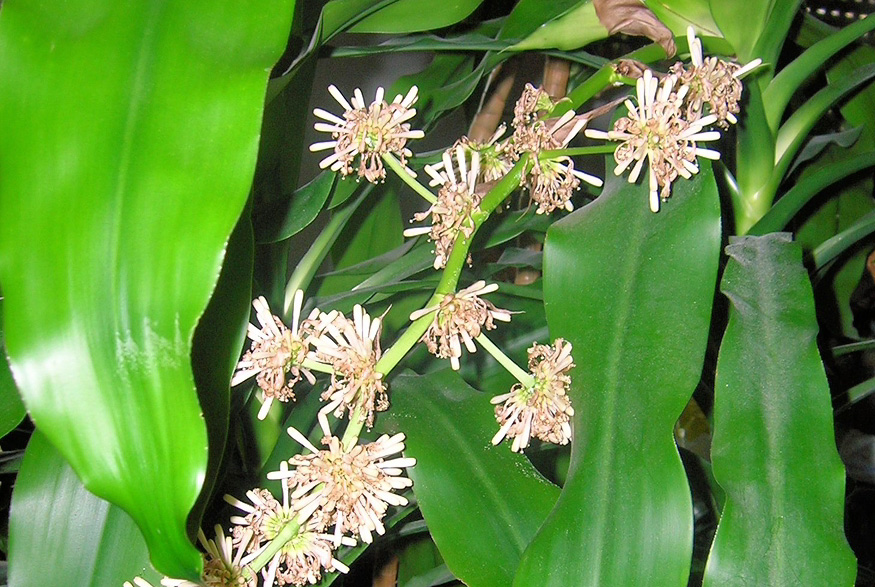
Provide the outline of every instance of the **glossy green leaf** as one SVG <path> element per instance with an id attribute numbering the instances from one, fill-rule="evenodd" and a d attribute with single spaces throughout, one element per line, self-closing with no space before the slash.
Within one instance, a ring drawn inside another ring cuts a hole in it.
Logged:
<path id="1" fill-rule="evenodd" d="M 810 131 L 821 118 L 825 112 L 848 94 L 858 89 L 863 84 L 875 78 L 875 65 L 868 65 L 857 69 L 850 77 L 838 81 L 823 88 L 810 98 L 781 126 L 776 138 L 775 152 L 776 174 L 783 176 Z"/>
<path id="2" fill-rule="evenodd" d="M 207 436 L 190 365 L 191 340 L 196 325 L 217 280 L 226 242 L 247 199 L 254 167 L 267 72 L 286 45 L 293 1 L 247 3 L 193 1 L 184 3 L 137 1 L 114 3 L 72 0 L 60 11 L 46 4 L 4 3 L 0 24 L 0 208 L 0 281 L 4 285 L 6 340 L 13 371 L 33 420 L 69 461 L 88 489 L 127 510 L 143 531 L 156 567 L 170 576 L 197 579 L 202 559 L 186 533 L 186 519 L 202 486 L 207 462 Z"/>
<path id="3" fill-rule="evenodd" d="M 456 23 L 467 17 L 481 4 L 483 0 L 448 0 L 441 2 L 439 9 L 435 7 L 433 0 L 396 0 L 368 17 L 358 22 L 350 28 L 348 32 L 363 33 L 407 33 L 442 28 Z"/>
<path id="4" fill-rule="evenodd" d="M 645 4 L 681 41 L 685 38 L 687 27 L 692 25 L 701 34 L 711 37 L 721 37 L 721 32 L 714 20 L 709 0 L 645 0 Z"/>
<path id="5" fill-rule="evenodd" d="M 23 419 L 26 412 L 20 397 L 7 361 L 2 324 L 2 299 L 0 299 L 0 439 L 15 428 Z"/>
<path id="6" fill-rule="evenodd" d="M 776 130 L 786 107 L 793 95 L 809 77 L 822 68 L 828 59 L 868 32 L 875 30 L 875 17 L 870 17 L 856 22 L 835 33 L 828 36 L 809 48 L 780 71 L 763 92 L 766 108 L 767 117 L 771 128 Z"/>
<path id="7" fill-rule="evenodd" d="M 570 393 L 574 408 L 572 452 L 567 482 L 553 511 L 524 555 L 513 585 L 607 587 L 636 585 L 682 587 L 688 583 L 693 532 L 693 520 L 690 491 L 673 436 L 674 427 L 699 380 L 705 353 L 720 247 L 720 212 L 715 180 L 707 164 L 693 180 L 674 182 L 671 197 L 656 215 L 648 209 L 646 185 L 630 185 L 622 178 L 610 178 L 599 199 L 554 224 L 546 235 L 544 269 L 544 299 L 551 338 L 564 338 L 572 343 L 575 365 Z"/>
<path id="8" fill-rule="evenodd" d="M 512 47 L 515 51 L 553 48 L 567 50 L 573 50 L 608 37 L 608 31 L 597 17 L 594 5 L 590 0 L 580 4 L 558 18 L 544 24 Z"/>
<path id="9" fill-rule="evenodd" d="M 83 487 L 73 470 L 42 434 L 37 430 L 30 439 L 15 486 L 10 516 L 10 585 L 17 587 L 42 587 L 48 583 L 82 587 L 120 587 L 124 581 L 140 576 L 153 581 L 161 578 L 149 566 L 146 545 L 135 523 L 123 510 L 95 496 Z"/>
<path id="10" fill-rule="evenodd" d="M 704 586 L 711 587 L 730 585 L 774 585 L 808 587 L 813 585 L 850 586 L 855 582 L 855 558 L 843 536 L 844 470 L 835 448 L 830 393 L 816 344 L 818 329 L 808 275 L 802 264 L 801 247 L 784 232 L 737 239 L 726 248 L 730 259 L 726 267 L 721 288 L 731 302 L 730 319 L 719 354 L 715 392 L 712 458 L 714 476 L 726 493 L 726 503 L 707 565 Z"/>
<path id="11" fill-rule="evenodd" d="M 868 236 L 875 232 L 875 210 L 860 219 L 851 226 L 823 243 L 814 250 L 811 255 L 815 270 L 822 271 L 830 262 Z"/>
<path id="12" fill-rule="evenodd" d="M 379 194 L 374 194 L 369 204 L 358 209 L 344 229 L 332 254 L 336 268 L 341 268 L 351 266 L 385 253 L 403 244 L 403 234 L 404 224 L 401 218 L 397 191 L 383 191 Z M 324 278 L 319 287 L 318 294 L 325 295 L 347 291 L 359 283 L 360 279 L 356 276 L 335 275 Z"/>
<path id="13" fill-rule="evenodd" d="M 828 165 L 803 178 L 784 194 L 766 214 L 748 233 L 752 235 L 763 235 L 767 233 L 783 230 L 797 213 L 809 202 L 826 188 L 852 175 L 875 165 L 875 152 L 851 156 L 835 161 L 830 161 Z"/>
<path id="14" fill-rule="evenodd" d="M 271 220 L 264 220 L 265 227 L 259 237 L 259 243 L 272 243 L 292 237 L 313 222 L 332 192 L 335 184 L 337 174 L 330 171 L 324 171 L 314 179 L 294 192 L 290 199 L 290 203 L 282 216 L 271 216 Z"/>
<path id="15" fill-rule="evenodd" d="M 739 4 L 717 0 L 711 0 L 711 12 L 724 37 L 730 42 L 735 49 L 740 61 L 747 62 L 758 56 L 762 57 L 769 65 L 774 66 L 774 61 L 777 56 L 776 48 L 780 49 L 793 17 L 797 12 L 801 0 L 757 0 L 745 3 L 744 10 L 739 10 Z M 759 51 L 768 50 L 768 54 Z"/>
<path id="16" fill-rule="evenodd" d="M 413 489 L 432 536 L 448 566 L 457 577 L 472 587 L 506 587 L 510 584 L 521 554 L 555 503 L 558 490 L 542 478 L 524 457 L 513 453 L 504 445 L 493 447 L 490 441 L 498 428 L 489 394 L 480 393 L 469 386 L 454 372 L 446 370 L 423 376 L 404 373 L 391 381 L 391 409 L 377 419 L 380 429 L 404 432 L 407 436 L 405 455 L 417 458 L 417 465 L 408 471 L 414 482 Z M 489 390 L 496 394 L 506 390 Z"/>

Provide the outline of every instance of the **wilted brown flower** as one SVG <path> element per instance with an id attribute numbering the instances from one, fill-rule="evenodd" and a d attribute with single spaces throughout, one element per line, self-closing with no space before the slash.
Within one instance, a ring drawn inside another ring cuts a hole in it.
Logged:
<path id="1" fill-rule="evenodd" d="M 412 153 L 406 146 L 407 140 L 423 138 L 424 134 L 421 130 L 411 130 L 408 121 L 414 117 L 417 111 L 411 107 L 417 99 L 417 87 L 413 86 L 406 96 L 399 95 L 388 105 L 384 100 L 384 91 L 382 87 L 378 88 L 373 102 L 366 107 L 361 91 L 356 87 L 350 104 L 335 86 L 330 85 L 328 91 L 345 110 L 342 118 L 317 107 L 313 114 L 329 123 L 317 122 L 314 127 L 317 131 L 330 132 L 334 140 L 316 143 L 310 146 L 310 151 L 333 149 L 333 153 L 320 162 L 320 168 L 330 167 L 331 171 L 338 171 L 345 176 L 354 173 L 372 183 L 376 183 L 384 179 L 386 174 L 381 158 L 386 153 L 396 155 L 404 166 Z M 359 162 L 356 170 L 353 165 L 357 157 Z"/>
<path id="2" fill-rule="evenodd" d="M 363 541 L 369 543 L 373 540 L 372 533 L 383 534 L 385 529 L 381 521 L 390 505 L 407 505 L 407 499 L 393 492 L 412 486 L 412 480 L 401 476 L 403 469 L 415 465 L 415 459 L 402 457 L 386 460 L 387 457 L 401 453 L 404 449 L 404 434 L 384 435 L 372 443 L 345 448 L 339 438 L 332 436 L 322 440 L 328 450 L 318 450 L 295 429 L 289 428 L 289 434 L 313 453 L 293 456 L 289 461 L 295 470 L 270 473 L 267 478 L 288 480 L 294 510 L 298 511 L 300 520 L 315 520 L 321 528 L 334 527 L 333 538 L 335 546 L 340 544 L 341 538 L 346 533 L 360 536 Z"/>
<path id="3" fill-rule="evenodd" d="M 629 113 L 616 121 L 613 130 L 606 132 L 587 129 L 585 133 L 587 137 L 623 141 L 616 150 L 614 157 L 617 163 L 614 173 L 619 176 L 635 161 L 629 180 L 633 184 L 639 176 L 645 160 L 649 160 L 650 209 L 658 213 L 661 199 L 666 201 L 670 195 L 671 184 L 679 176 L 686 178 L 699 171 L 695 157 L 700 156 L 710 159 L 719 159 L 719 152 L 697 147 L 696 141 L 717 140 L 721 135 L 716 131 L 703 132 L 703 127 L 716 121 L 716 115 L 709 115 L 692 122 L 685 119 L 682 109 L 683 100 L 688 90 L 686 86 L 681 86 L 674 92 L 676 79 L 674 75 L 664 77 L 662 88 L 648 69 L 637 81 L 637 106 L 627 99 L 625 103 Z"/>
<path id="4" fill-rule="evenodd" d="M 557 444 L 567 444 L 571 437 L 570 417 L 574 412 L 567 394 L 571 380 L 567 373 L 574 365 L 571 355 L 572 345 L 560 337 L 551 345 L 534 344 L 528 351 L 529 367 L 534 379 L 533 385 L 515 384 L 509 393 L 494 397 L 490 402 L 496 405 L 495 414 L 501 428 L 491 441 L 496 445 L 506 437 L 514 437 L 511 449 L 515 452 L 520 452 L 528 446 L 531 437 Z"/>
<path id="5" fill-rule="evenodd" d="M 409 319 L 414 320 L 434 312 L 433 321 L 422 338 L 430 352 L 440 358 L 449 358 L 453 369 L 458 370 L 460 366 L 461 348 L 463 343 L 470 353 L 476 351 L 473 339 L 480 335 L 482 330 L 490 330 L 495 328 L 495 320 L 509 322 L 511 315 L 509 311 L 497 308 L 490 302 L 479 297 L 498 290 L 498 284 L 486 285 L 485 281 L 480 280 L 454 294 L 446 294 L 439 304 L 421 309 L 411 314 Z"/>

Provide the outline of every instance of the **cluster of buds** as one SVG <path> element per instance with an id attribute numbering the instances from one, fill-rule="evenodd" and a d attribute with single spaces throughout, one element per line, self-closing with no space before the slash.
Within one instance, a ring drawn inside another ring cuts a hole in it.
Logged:
<path id="1" fill-rule="evenodd" d="M 736 121 L 742 89 L 740 78 L 760 64 L 760 60 L 756 60 L 742 67 L 713 57 L 703 60 L 701 42 L 689 27 L 688 38 L 693 64 L 688 68 L 681 63 L 675 64 L 660 83 L 648 69 L 636 82 L 636 103 L 626 99 L 627 116 L 619 118 L 609 132 L 587 129 L 585 135 L 592 138 L 622 141 L 613 155 L 617 164 L 613 172 L 619 176 L 635 162 L 629 177 L 630 184 L 637 181 L 646 159 L 649 164 L 649 202 L 652 212 L 659 212 L 661 202 L 670 198 L 672 184 L 679 176 L 688 179 L 699 170 L 696 158 L 719 159 L 719 151 L 698 147 L 697 143 L 720 139 L 720 132 L 704 130 L 714 123 L 724 128 Z"/>

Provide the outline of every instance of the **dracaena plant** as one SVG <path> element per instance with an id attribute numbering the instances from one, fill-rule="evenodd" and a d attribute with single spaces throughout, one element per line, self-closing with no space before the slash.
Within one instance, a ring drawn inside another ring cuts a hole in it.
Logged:
<path id="1" fill-rule="evenodd" d="M 860 41 L 875 27 L 871 17 L 834 29 L 789 0 L 715 3 L 521 0 L 515 5 L 468 0 L 437 6 L 422 0 L 331 0 L 317 9 L 290 1 L 102 4 L 77 0 L 55 7 L 7 0 L 0 9 L 0 267 L 5 348 L 10 369 L 2 374 L 4 473 L 14 482 L 7 534 L 8 583 L 126 586 L 422 585 L 527 586 L 841 585 L 868 584 L 867 536 L 849 534 L 859 554 L 859 569 L 844 533 L 845 471 L 836 449 L 833 411 L 863 417 L 873 380 L 835 364 L 829 383 L 823 363 L 873 347 L 853 328 L 869 320 L 859 270 L 874 223 L 871 179 L 861 174 L 875 164 L 875 132 L 870 119 L 875 53 Z M 431 54 L 429 66 L 365 93 L 369 75 L 328 85 L 326 102 L 309 105 L 317 64 L 406 52 Z M 358 46 L 344 32 L 393 34 Z M 444 122 L 462 119 L 469 131 L 455 136 Z M 517 66 L 543 60 L 543 77 Z"/>

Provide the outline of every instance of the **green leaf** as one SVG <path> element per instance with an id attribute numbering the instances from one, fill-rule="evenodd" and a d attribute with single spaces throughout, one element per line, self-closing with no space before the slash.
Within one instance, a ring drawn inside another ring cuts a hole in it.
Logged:
<path id="1" fill-rule="evenodd" d="M 0 297 L 0 439 L 15 428 L 24 418 L 26 411 L 20 397 L 7 361 L 2 324 L 2 313 L 3 301 Z"/>
<path id="2" fill-rule="evenodd" d="M 648 209 L 646 185 L 636 186 L 612 176 L 598 200 L 555 223 L 546 234 L 544 269 L 544 300 L 551 336 L 572 342 L 574 362 L 570 394 L 574 408 L 572 453 L 568 477 L 558 503 L 525 554 L 513 584 L 519 586 L 621 586 L 676 587 L 688 584 L 693 528 L 690 488 L 673 438 L 674 426 L 698 383 L 705 353 L 720 249 L 720 211 L 714 176 L 707 164 L 693 180 L 674 182 L 671 197 L 656 215 Z"/>
<path id="3" fill-rule="evenodd" d="M 875 231 L 875 210 L 861 218 L 848 228 L 824 242 L 813 251 L 811 255 L 813 264 L 816 271 L 820 272 L 831 262 L 839 256 Z"/>
<path id="4" fill-rule="evenodd" d="M 704 585 L 775 585 L 807 587 L 813 585 L 853 586 L 856 571 L 855 558 L 843 536 L 844 471 L 835 446 L 829 389 L 816 344 L 818 330 L 810 283 L 802 262 L 801 247 L 784 232 L 764 236 L 735 239 L 727 248 L 730 260 L 726 267 L 721 288 L 732 303 L 729 321 L 719 354 L 715 392 L 712 456 L 714 476 L 726 493 L 726 502 L 706 569 Z"/>
<path id="5" fill-rule="evenodd" d="M 393 189 L 373 196 L 369 206 L 360 208 L 345 228 L 338 242 L 339 247 L 331 251 L 337 268 L 349 267 L 387 252 L 403 244 L 403 222 L 401 218 L 398 194 Z M 357 276 L 334 275 L 324 278 L 317 291 L 320 296 L 347 291 L 358 284 L 360 280 Z"/>
<path id="6" fill-rule="evenodd" d="M 855 155 L 836 160 L 830 161 L 828 165 L 803 178 L 781 197 L 759 222 L 751 228 L 748 234 L 755 235 L 761 235 L 782 230 L 805 205 L 826 188 L 864 169 L 875 166 L 875 153 L 870 152 L 860 155 Z"/>
<path id="7" fill-rule="evenodd" d="M 684 40 L 688 26 L 693 26 L 699 33 L 712 37 L 722 37 L 721 32 L 714 20 L 708 0 L 646 0 L 645 4 L 682 42 Z"/>
<path id="8" fill-rule="evenodd" d="M 608 31 L 596 15 L 594 4 L 590 0 L 581 3 L 560 17 L 542 25 L 524 39 L 511 48 L 517 51 L 553 48 L 564 50 L 573 50 L 608 37 Z"/>
<path id="9" fill-rule="evenodd" d="M 739 10 L 739 4 L 718 0 L 711 0 L 711 12 L 724 37 L 732 44 L 740 61 L 748 62 L 757 57 L 762 57 L 765 62 L 773 67 L 779 50 L 782 46 L 793 17 L 797 13 L 800 0 L 757 0 L 745 3 L 744 10 Z"/>
<path id="10" fill-rule="evenodd" d="M 259 236 L 259 244 L 276 242 L 290 238 L 308 226 L 317 216 L 334 190 L 337 174 L 330 171 L 323 171 L 314 179 L 294 192 L 289 205 L 281 217 L 274 214 L 262 214 L 267 217 L 263 222 L 264 227 Z"/>
<path id="11" fill-rule="evenodd" d="M 125 509 L 142 529 L 156 567 L 168 575 L 195 580 L 200 575 L 201 557 L 186 535 L 186 520 L 203 484 L 207 462 L 207 436 L 190 364 L 192 334 L 217 280 L 227 240 L 246 201 L 252 179 L 268 70 L 286 46 L 293 2 L 157 2 L 144 0 L 116 3 L 70 0 L 61 12 L 31 5 L 4 2 L 0 28 L 0 165 L 4 171 L 0 189 L 0 281 L 4 286 L 6 340 L 11 366 L 33 420 L 71 464 L 89 490 Z"/>
<path id="12" fill-rule="evenodd" d="M 856 70 L 853 75 L 826 86 L 805 102 L 781 127 L 777 134 L 775 149 L 775 176 L 778 180 L 783 177 L 808 133 L 822 117 L 826 111 L 849 93 L 858 89 L 863 84 L 875 77 L 875 65 L 867 65 Z"/>
<path id="13" fill-rule="evenodd" d="M 483 0 L 446 0 L 441 3 L 438 10 L 432 0 L 397 0 L 357 23 L 348 32 L 361 33 L 406 33 L 422 31 L 446 27 L 456 23 L 467 17 L 481 4 Z"/>
<path id="14" fill-rule="evenodd" d="M 808 78 L 824 66 L 828 59 L 859 38 L 875 28 L 875 18 L 867 17 L 848 26 L 843 29 L 828 36 L 809 48 L 780 71 L 763 92 L 767 118 L 772 129 L 777 129 L 784 111 L 794 94 Z"/>
<path id="15" fill-rule="evenodd" d="M 405 456 L 416 457 L 417 465 L 409 470 L 414 483 L 413 489 L 432 536 L 448 566 L 459 579 L 475 587 L 506 587 L 510 584 L 521 554 L 554 504 L 558 493 L 555 487 L 543 479 L 523 456 L 512 453 L 507 446 L 492 447 L 490 440 L 498 429 L 489 395 L 480 393 L 469 386 L 454 372 L 446 370 L 423 376 L 404 374 L 392 379 L 392 408 L 378 419 L 380 429 L 404 432 L 407 436 Z"/>
<path id="16" fill-rule="evenodd" d="M 10 515 L 10 585 L 17 587 L 41 587 L 51 582 L 80 587 L 120 587 L 124 581 L 140 576 L 153 581 L 160 578 L 148 565 L 148 552 L 144 541 L 135 523 L 123 510 L 95 496 L 84 488 L 74 472 L 41 432 L 36 431 L 30 439 L 15 486 Z"/>

